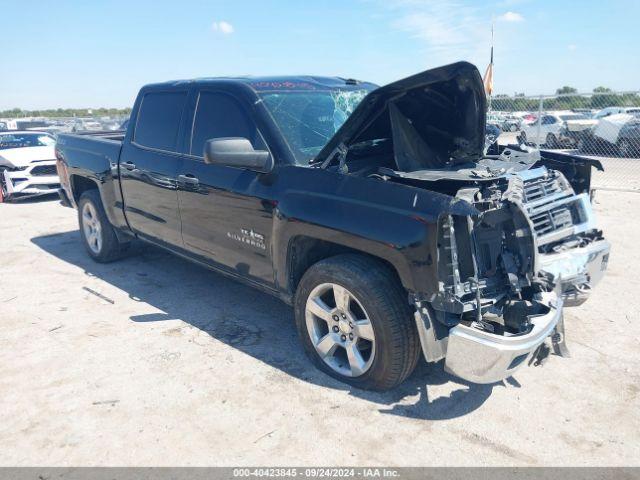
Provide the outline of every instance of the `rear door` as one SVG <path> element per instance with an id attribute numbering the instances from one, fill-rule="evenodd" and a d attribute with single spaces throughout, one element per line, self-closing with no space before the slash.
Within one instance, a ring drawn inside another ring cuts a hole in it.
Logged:
<path id="1" fill-rule="evenodd" d="M 204 163 L 203 154 L 206 139 L 227 137 L 243 137 L 249 139 L 256 149 L 266 150 L 266 145 L 249 111 L 231 94 L 218 90 L 202 90 L 194 94 L 195 116 L 189 124 L 192 128 L 186 139 L 185 149 L 187 153 L 178 173 L 178 193 L 182 222 L 182 233 L 185 249 L 209 262 L 260 283 L 273 284 L 273 272 L 270 250 L 274 203 L 271 196 L 273 192 L 268 175 L 242 169 Z"/>
<path id="2" fill-rule="evenodd" d="M 155 91 L 151 90 L 142 95 L 132 137 L 124 143 L 120 159 L 120 175 L 126 216 L 130 226 L 139 235 L 167 244 L 181 246 L 182 242 L 177 193 L 177 170 L 182 157 L 179 153 L 183 143 L 185 112 L 188 95 L 188 90 Z"/>

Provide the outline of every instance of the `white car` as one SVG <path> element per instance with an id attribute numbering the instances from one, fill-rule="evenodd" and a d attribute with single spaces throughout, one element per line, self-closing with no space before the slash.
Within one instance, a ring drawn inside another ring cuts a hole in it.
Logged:
<path id="1" fill-rule="evenodd" d="M 100 131 L 104 130 L 102 124 L 96 120 L 90 119 L 76 119 L 73 124 L 71 129 L 73 132 L 90 131 Z"/>
<path id="2" fill-rule="evenodd" d="M 44 132 L 24 131 L 12 131 L 10 132 L 0 132 L 0 201 L 6 200 L 19 195 L 37 195 L 55 193 L 60 186 L 56 168 L 55 152 L 54 150 L 55 140 L 53 136 Z"/>
<path id="3" fill-rule="evenodd" d="M 634 114 L 640 112 L 640 107 L 607 107 L 598 111 L 594 116 L 595 119 L 601 119 L 612 115 L 621 114 Z"/>
<path id="4" fill-rule="evenodd" d="M 541 116 L 541 118 L 529 123 L 523 123 L 522 127 L 522 131 L 519 137 L 520 143 L 533 143 L 537 145 L 543 145 L 549 148 L 560 148 L 564 146 L 568 143 L 575 144 L 574 138 L 576 134 L 588 130 L 597 124 L 597 120 L 592 119 L 589 115 L 580 113 L 568 112 L 547 112 Z"/>

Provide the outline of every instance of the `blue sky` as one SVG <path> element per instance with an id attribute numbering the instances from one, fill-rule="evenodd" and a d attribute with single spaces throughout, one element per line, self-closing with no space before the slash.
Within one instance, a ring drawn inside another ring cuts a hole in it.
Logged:
<path id="1" fill-rule="evenodd" d="M 495 19 L 495 93 L 549 93 L 566 84 L 587 92 L 599 85 L 626 90 L 640 89 L 640 0 L 498 0 L 487 2 L 467 0 L 390 0 L 294 1 L 290 0 L 178 1 L 32 1 L 0 0 L 3 46 L 0 63 L 0 108 L 117 107 L 130 106 L 141 84 L 170 79 L 230 75 L 310 74 L 352 77 L 383 84 L 431 67 L 462 60 L 472 61 L 483 73 L 489 58 L 491 20 Z"/>

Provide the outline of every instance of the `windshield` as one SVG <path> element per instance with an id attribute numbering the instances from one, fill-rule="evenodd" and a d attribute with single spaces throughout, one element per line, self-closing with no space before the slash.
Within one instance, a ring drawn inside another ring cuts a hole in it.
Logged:
<path id="1" fill-rule="evenodd" d="M 364 97 L 370 92 L 365 89 L 330 89 L 332 90 L 262 92 L 260 95 L 291 149 L 298 164 L 307 165 L 311 159 L 315 157 L 345 121 Z"/>
<path id="2" fill-rule="evenodd" d="M 55 139 L 50 135 L 39 133 L 14 133 L 10 134 L 0 134 L 0 150 L 7 149 L 28 147 L 51 146 L 55 144 Z"/>

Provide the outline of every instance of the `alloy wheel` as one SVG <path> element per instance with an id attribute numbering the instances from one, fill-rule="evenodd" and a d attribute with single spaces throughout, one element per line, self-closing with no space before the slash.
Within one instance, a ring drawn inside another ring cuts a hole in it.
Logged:
<path id="1" fill-rule="evenodd" d="M 370 369 L 376 353 L 376 343 L 374 330 L 369 316 L 361 304 L 349 290 L 342 286 L 332 283 L 323 283 L 314 288 L 307 299 L 305 310 L 305 317 L 308 335 L 316 351 L 325 364 L 338 374 L 350 377 L 357 377 L 362 375 Z"/>
<path id="2" fill-rule="evenodd" d="M 102 227 L 95 207 L 92 203 L 88 202 L 84 204 L 82 211 L 82 224 L 85 237 L 88 245 L 92 252 L 99 254 L 101 250 L 103 241 L 102 236 Z"/>

